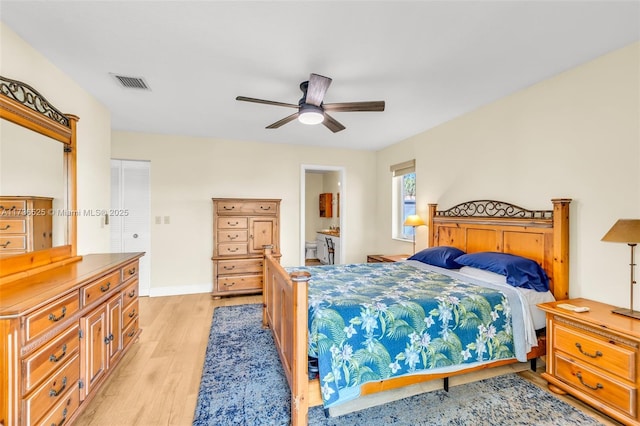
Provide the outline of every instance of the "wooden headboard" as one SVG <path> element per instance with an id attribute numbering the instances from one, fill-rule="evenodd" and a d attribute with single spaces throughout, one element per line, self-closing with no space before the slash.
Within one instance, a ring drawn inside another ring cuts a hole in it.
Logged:
<path id="1" fill-rule="evenodd" d="M 509 253 L 529 258 L 539 263 L 549 277 L 551 290 L 557 300 L 567 299 L 569 292 L 569 206 L 571 199 L 552 199 L 553 210 L 528 210 L 505 202 L 489 200 L 480 200 L 464 202 L 445 210 L 437 210 L 437 204 L 429 204 L 428 233 L 429 247 L 446 245 L 457 247 L 468 253 L 488 251 Z"/>

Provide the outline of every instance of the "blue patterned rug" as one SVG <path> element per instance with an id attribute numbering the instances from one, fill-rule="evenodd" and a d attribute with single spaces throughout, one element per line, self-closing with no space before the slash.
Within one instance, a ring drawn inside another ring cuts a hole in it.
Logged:
<path id="1" fill-rule="evenodd" d="M 261 329 L 262 308 L 259 304 L 215 308 L 193 425 L 201 426 L 221 426 L 288 425 L 290 421 L 290 393 L 270 331 Z M 322 407 L 311 407 L 309 414 L 309 425 L 348 426 L 361 425 L 365 426 L 388 425 L 408 426 L 423 425 L 601 425 L 597 421 L 515 374 L 511 374 L 468 384 L 452 387 L 448 393 L 441 390 L 430 392 L 334 418 L 326 418 Z"/>

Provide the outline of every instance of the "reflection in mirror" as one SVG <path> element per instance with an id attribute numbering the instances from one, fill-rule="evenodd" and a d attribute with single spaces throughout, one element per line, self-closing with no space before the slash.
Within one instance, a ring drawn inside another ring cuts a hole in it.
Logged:
<path id="1" fill-rule="evenodd" d="M 6 120 L 0 120 L 0 200 L 6 201 L 9 197 L 44 197 L 52 199 L 50 207 L 45 200 L 38 199 L 33 205 L 27 200 L 14 199 L 12 203 L 0 202 L 4 209 L 0 208 L 0 252 L 2 256 L 59 246 L 67 244 L 66 189 L 66 181 L 63 150 L 64 144 Z M 39 235 L 27 235 L 36 231 Z"/>

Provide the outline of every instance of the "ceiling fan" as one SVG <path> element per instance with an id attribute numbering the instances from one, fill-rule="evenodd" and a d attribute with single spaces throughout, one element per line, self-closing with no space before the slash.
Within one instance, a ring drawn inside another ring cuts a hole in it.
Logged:
<path id="1" fill-rule="evenodd" d="M 300 90 L 304 93 L 297 105 L 293 104 L 259 99 L 241 96 L 237 96 L 235 100 L 250 102 L 294 108 L 298 111 L 266 127 L 268 129 L 275 129 L 296 119 L 305 124 L 323 124 L 334 133 L 344 130 L 346 127 L 329 115 L 326 111 L 335 112 L 366 111 L 384 111 L 385 105 L 385 101 L 371 101 L 355 102 L 335 103 L 323 104 L 323 98 L 333 79 L 312 73 L 308 81 L 303 81 L 300 85 Z"/>

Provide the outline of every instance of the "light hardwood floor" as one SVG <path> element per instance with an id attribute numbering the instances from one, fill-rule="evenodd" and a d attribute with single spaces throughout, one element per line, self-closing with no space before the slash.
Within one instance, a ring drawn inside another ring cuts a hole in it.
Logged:
<path id="1" fill-rule="evenodd" d="M 167 425 L 184 426 L 191 425 L 197 399 L 199 384 L 214 308 L 220 306 L 261 302 L 261 296 L 248 296 L 213 300 L 209 294 L 190 295 L 152 298 L 140 297 L 140 322 L 143 332 L 139 340 L 121 362 L 75 424 L 85 426 L 158 426 Z M 606 425 L 620 425 L 610 419 L 599 414 L 570 396 L 560 396 L 564 400 L 590 414 Z M 546 382 L 538 374 L 544 369 L 541 365 L 536 372 L 524 372 L 519 374 L 546 390 Z"/>

